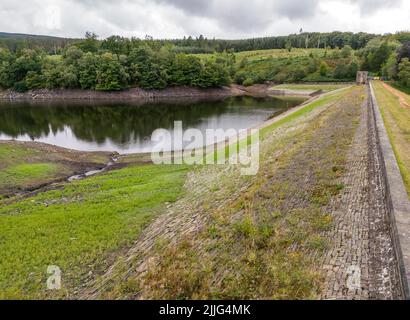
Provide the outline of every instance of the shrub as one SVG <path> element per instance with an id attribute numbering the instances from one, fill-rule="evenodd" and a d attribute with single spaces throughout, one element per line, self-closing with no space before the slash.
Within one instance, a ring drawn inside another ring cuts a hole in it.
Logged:
<path id="1" fill-rule="evenodd" d="M 401 85 L 405 87 L 409 87 L 410 89 L 410 62 L 408 58 L 404 58 L 398 67 L 399 72 L 398 73 L 398 78 Z"/>
<path id="2" fill-rule="evenodd" d="M 320 67 L 319 71 L 321 76 L 326 76 L 328 72 L 329 68 L 326 62 L 322 62 L 320 66 Z"/>
<path id="3" fill-rule="evenodd" d="M 247 73 L 245 72 L 239 72 L 235 75 L 234 80 L 236 84 L 243 84 L 244 82 L 247 78 Z"/>
<path id="4" fill-rule="evenodd" d="M 347 46 L 344 46 L 340 53 L 343 58 L 347 58 L 351 56 L 352 50 L 352 49 L 349 45 L 345 45 Z"/>
<path id="5" fill-rule="evenodd" d="M 248 78 L 244 80 L 243 83 L 244 86 L 250 86 L 254 85 L 254 80 L 252 78 Z"/>

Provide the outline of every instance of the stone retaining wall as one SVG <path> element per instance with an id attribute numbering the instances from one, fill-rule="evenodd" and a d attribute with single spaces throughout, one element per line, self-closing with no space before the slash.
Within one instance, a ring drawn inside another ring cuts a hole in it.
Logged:
<path id="1" fill-rule="evenodd" d="M 403 295 L 406 300 L 410 300 L 410 289 L 409 285 L 410 281 L 410 203 L 391 143 L 388 136 L 375 95 L 372 84 L 370 83 L 371 99 L 377 130 L 378 142 L 378 146 L 380 150 L 381 160 L 381 168 L 385 180 L 386 190 L 386 201 L 390 216 L 392 236 L 397 258 Z"/>

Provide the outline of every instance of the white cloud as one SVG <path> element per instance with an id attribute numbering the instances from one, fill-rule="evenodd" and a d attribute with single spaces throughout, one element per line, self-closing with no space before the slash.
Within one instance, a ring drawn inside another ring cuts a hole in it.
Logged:
<path id="1" fill-rule="evenodd" d="M 196 36 L 203 33 L 206 37 L 228 38 L 241 38 L 258 36 L 281 35 L 298 32 L 301 27 L 307 31 L 360 31 L 380 33 L 393 32 L 410 28 L 410 1 L 398 0 L 254 0 L 120 0 L 115 1 L 97 0 L 0 0 L 0 31 L 56 35 L 60 36 L 81 37 L 87 30 L 95 32 L 103 38 L 113 34 L 142 37 L 147 33 L 157 38 L 178 38 L 188 35 Z"/>

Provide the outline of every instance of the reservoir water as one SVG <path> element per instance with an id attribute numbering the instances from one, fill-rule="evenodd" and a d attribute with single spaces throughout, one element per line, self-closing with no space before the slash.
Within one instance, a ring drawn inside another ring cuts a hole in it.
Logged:
<path id="1" fill-rule="evenodd" d="M 238 130 L 252 128 L 302 102 L 303 98 L 272 97 L 266 98 L 237 97 L 222 99 L 196 100 L 188 99 L 140 103 L 132 102 L 121 102 L 89 101 L 55 102 L 22 101 L 16 102 L 0 101 L 0 140 L 38 141 L 63 147 L 84 151 L 116 151 L 123 154 L 132 153 L 150 152 L 155 144 L 151 139 L 153 131 L 160 128 L 172 130 L 175 121 L 182 121 L 183 130 L 191 128 L 198 129 L 205 134 L 206 129 L 234 129 Z"/>

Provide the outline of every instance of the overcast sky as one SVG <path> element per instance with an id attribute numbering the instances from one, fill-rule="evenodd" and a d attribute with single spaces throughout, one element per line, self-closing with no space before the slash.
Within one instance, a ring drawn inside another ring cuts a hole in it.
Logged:
<path id="1" fill-rule="evenodd" d="M 95 32 L 102 38 L 113 35 L 144 37 L 147 33 L 157 38 L 179 38 L 190 35 L 195 36 L 202 34 L 209 38 L 245 38 L 258 36 L 285 35 L 298 32 L 302 28 L 306 31 L 362 31 L 376 33 L 393 33 L 400 30 L 410 30 L 410 0 L 404 0 L 200 0 L 32 0 L 0 0 L 0 31 L 52 35 L 68 37 L 82 37 L 87 30 Z"/>

